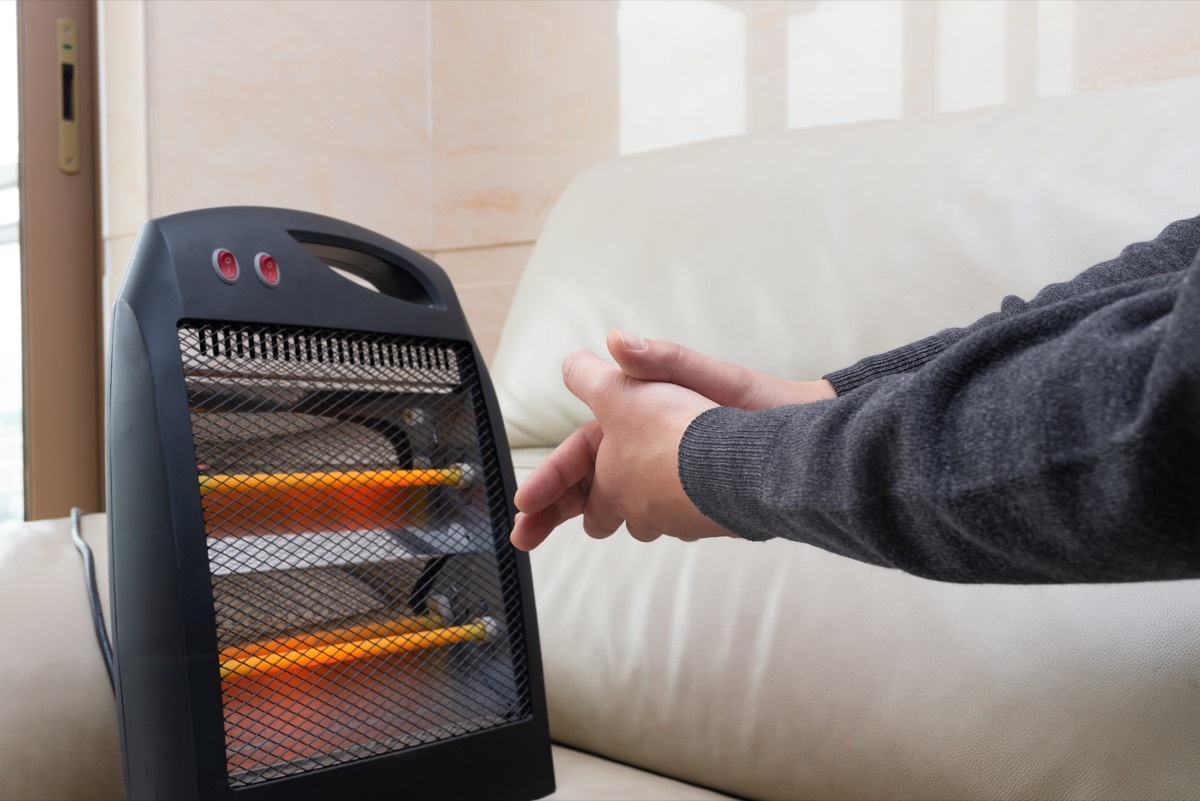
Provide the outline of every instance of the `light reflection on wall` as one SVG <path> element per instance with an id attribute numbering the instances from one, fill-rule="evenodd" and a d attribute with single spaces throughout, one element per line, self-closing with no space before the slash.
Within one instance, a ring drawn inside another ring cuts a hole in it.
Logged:
<path id="1" fill-rule="evenodd" d="M 746 127 L 746 23 L 741 12 L 709 0 L 620 0 L 618 11 L 618 31 L 620 54 L 620 153 L 633 153 L 695 141 L 745 133 Z"/>
<path id="2" fill-rule="evenodd" d="M 1074 37 L 1074 9 L 1073 0 L 1039 0 L 1037 19 L 1037 43 L 1038 67 L 1037 88 L 1039 97 L 1061 96 L 1070 94 L 1073 89 Z"/>
<path id="3" fill-rule="evenodd" d="M 892 0 L 858 0 L 854 2 L 822 2 L 810 11 L 792 16 L 787 22 L 787 79 L 788 127 L 795 128 L 901 116 L 903 69 L 903 4 Z"/>
<path id="4" fill-rule="evenodd" d="M 936 111 L 952 111 L 1003 103 L 1005 99 L 1005 72 L 1006 10 L 1003 0 L 975 0 L 969 3 L 958 0 L 939 0 L 937 5 L 936 74 Z"/>
<path id="5" fill-rule="evenodd" d="M 621 153 L 630 153 L 723 136 L 782 127 L 798 128 L 966 109 L 1073 92 L 1075 0 L 675 0 L 617 0 L 620 71 Z"/>

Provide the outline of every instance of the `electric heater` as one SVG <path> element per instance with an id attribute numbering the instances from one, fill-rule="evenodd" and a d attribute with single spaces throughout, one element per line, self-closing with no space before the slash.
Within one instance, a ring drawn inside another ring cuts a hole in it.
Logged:
<path id="1" fill-rule="evenodd" d="M 266 208 L 225 208 L 167 216 L 144 225 L 116 304 L 111 331 L 107 460 L 113 632 L 125 784 L 128 798 L 538 798 L 554 788 L 528 559 L 508 545 L 515 483 L 495 397 L 449 280 L 431 260 L 369 231 L 318 215 Z"/>

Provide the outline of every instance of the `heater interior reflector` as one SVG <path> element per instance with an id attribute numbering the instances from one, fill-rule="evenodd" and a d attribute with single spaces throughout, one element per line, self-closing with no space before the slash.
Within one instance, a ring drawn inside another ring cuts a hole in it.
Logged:
<path id="1" fill-rule="evenodd" d="M 203 510 L 216 630 L 214 678 L 221 683 L 227 767 L 231 787 L 245 786 L 479 731 L 529 717 L 530 696 L 515 563 L 509 551 L 496 548 L 508 535 L 507 501 L 471 347 L 462 342 L 311 328 L 187 321 L 178 330 L 196 459 L 196 489 Z"/>

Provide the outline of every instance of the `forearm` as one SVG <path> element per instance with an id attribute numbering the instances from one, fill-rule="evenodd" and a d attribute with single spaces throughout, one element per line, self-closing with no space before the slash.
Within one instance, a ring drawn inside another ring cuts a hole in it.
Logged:
<path id="1" fill-rule="evenodd" d="M 1071 281 L 1049 285 L 1028 302 L 1013 295 L 1005 298 L 999 311 L 989 314 L 967 327 L 947 329 L 917 342 L 878 355 L 865 358 L 846 368 L 834 371 L 824 376 L 840 396 L 878 378 L 912 371 L 922 366 L 959 340 L 992 325 L 1073 297 L 1152 276 L 1186 269 L 1200 248 L 1200 217 L 1171 223 L 1152 241 L 1128 245 L 1117 258 L 1092 266 Z"/>
<path id="2" fill-rule="evenodd" d="M 965 338 L 920 371 L 873 382 L 835 400 L 758 412 L 716 409 L 699 416 L 688 429 L 679 450 L 683 489 L 705 515 L 749 540 L 785 536 L 849 556 L 944 581 L 1022 583 L 1200 577 L 1200 414 L 1200 266 L 1185 275 L 1165 276 L 1107 289 L 1101 298 L 1079 298 L 1053 310 L 995 324 L 984 334 Z"/>

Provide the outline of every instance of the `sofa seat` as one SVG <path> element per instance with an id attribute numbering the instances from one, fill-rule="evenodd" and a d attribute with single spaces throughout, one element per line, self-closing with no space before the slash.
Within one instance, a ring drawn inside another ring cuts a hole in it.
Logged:
<path id="1" fill-rule="evenodd" d="M 546 797 L 547 801 L 707 801 L 711 799 L 729 799 L 733 797 L 649 772 L 607 759 L 555 744 L 552 749 L 557 790 Z"/>

